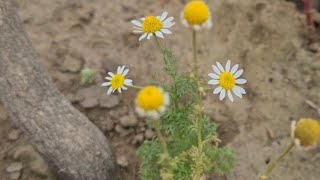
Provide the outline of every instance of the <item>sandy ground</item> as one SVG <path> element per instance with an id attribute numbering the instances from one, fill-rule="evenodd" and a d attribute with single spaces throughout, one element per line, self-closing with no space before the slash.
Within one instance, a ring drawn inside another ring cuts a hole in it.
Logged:
<path id="1" fill-rule="evenodd" d="M 305 102 L 310 100 L 320 107 L 320 44 L 316 42 L 309 44 L 303 15 L 298 12 L 294 4 L 281 0 L 242 0 L 208 1 L 212 11 L 213 27 L 210 31 L 203 31 L 199 36 L 199 55 L 202 77 L 207 80 L 211 65 L 217 61 L 225 63 L 228 58 L 234 63 L 239 63 L 245 71 L 244 76 L 248 81 L 245 87 L 248 93 L 244 99 L 238 99 L 233 103 L 226 101 L 221 102 L 209 92 L 205 98 L 206 111 L 220 126 L 219 131 L 224 144 L 236 152 L 236 162 L 234 171 L 229 175 L 220 179 L 237 180 L 254 180 L 274 155 L 280 153 L 290 141 L 290 127 L 291 121 L 304 117 L 320 118 L 318 113 Z M 22 21 L 31 40 L 42 59 L 41 63 L 47 68 L 57 86 L 78 109 L 83 112 L 110 138 L 122 168 L 123 180 L 137 180 L 138 161 L 135 154 L 135 150 L 145 138 L 152 138 L 152 133 L 143 120 L 137 118 L 133 112 L 133 102 L 136 90 L 129 90 L 122 94 L 106 97 L 106 91 L 100 87 L 106 71 L 113 71 L 117 65 L 126 64 L 130 69 L 130 77 L 137 84 L 145 85 L 154 71 L 158 80 L 166 82 L 167 78 L 160 73 L 162 61 L 154 41 L 138 42 L 138 36 L 132 33 L 132 26 L 130 20 L 149 14 L 161 14 L 165 9 L 178 21 L 172 30 L 174 34 L 169 36 L 162 42 L 172 48 L 179 61 L 179 70 L 184 71 L 191 66 L 191 31 L 182 27 L 179 17 L 184 4 L 177 0 L 164 0 L 160 1 L 134 0 L 121 1 L 115 0 L 94 0 L 90 1 L 66 0 L 43 1 L 39 0 L 16 1 Z M 55 179 L 46 164 L 9 120 L 4 108 L 0 105 L 0 179 L 44 179 L 51 180 Z M 273 172 L 273 179 L 284 180 L 317 180 L 320 175 L 320 149 L 309 152 L 294 150 L 285 161 Z M 88 87 L 79 86 L 80 77 L 79 72 L 84 66 L 100 70 L 95 79 L 96 83 Z M 315 36 L 320 37 L 317 30 Z M 124 123 L 130 121 L 129 126 Z"/>

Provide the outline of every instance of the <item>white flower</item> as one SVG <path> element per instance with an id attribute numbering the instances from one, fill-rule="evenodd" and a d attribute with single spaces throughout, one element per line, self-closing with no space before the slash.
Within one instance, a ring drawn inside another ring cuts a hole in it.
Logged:
<path id="1" fill-rule="evenodd" d="M 164 92 L 162 88 L 154 86 L 146 86 L 139 92 L 137 96 L 135 101 L 136 103 L 136 112 L 142 117 L 149 117 L 153 119 L 159 119 L 161 114 L 166 110 L 167 106 L 169 106 L 170 102 L 169 94 L 166 92 Z"/>
<path id="2" fill-rule="evenodd" d="M 238 64 L 234 65 L 231 69 L 231 62 L 229 59 L 226 64 L 225 69 L 223 67 L 219 62 L 217 62 L 217 66 L 213 65 L 213 73 L 209 73 L 208 75 L 213 79 L 209 81 L 208 80 L 208 84 L 215 85 L 219 85 L 218 87 L 214 89 L 213 94 L 217 94 L 220 93 L 220 100 L 223 100 L 227 94 L 231 102 L 235 101 L 234 100 L 233 96 L 231 92 L 232 92 L 239 97 L 242 98 L 242 94 L 246 94 L 246 91 L 241 87 L 236 84 L 244 84 L 248 81 L 244 79 L 236 79 L 238 78 L 242 75 L 243 71 L 243 69 L 238 70 L 239 65 Z"/>
<path id="3" fill-rule="evenodd" d="M 106 86 L 104 87 L 110 86 L 107 92 L 108 96 L 109 95 L 116 90 L 118 90 L 119 93 L 121 93 L 121 90 L 127 90 L 127 87 L 125 86 L 132 86 L 132 80 L 130 79 L 125 79 L 125 76 L 128 74 L 129 70 L 130 69 L 125 69 L 125 66 L 118 66 L 117 71 L 117 73 L 115 74 L 111 72 L 108 72 L 109 76 L 110 77 L 105 77 L 105 79 L 109 80 L 109 81 L 102 84 L 102 86 Z"/>
<path id="4" fill-rule="evenodd" d="M 156 16 L 158 17 L 152 16 L 148 16 L 144 18 L 141 18 L 141 22 L 137 20 L 132 20 L 131 23 L 133 23 L 135 25 L 134 29 L 136 29 L 132 32 L 138 33 L 142 33 L 142 34 L 139 39 L 139 41 L 140 41 L 145 38 L 149 39 L 155 34 L 157 37 L 164 38 L 163 34 L 172 34 L 172 32 L 168 29 L 170 28 L 176 23 L 172 22 L 175 19 L 172 17 L 168 17 L 167 19 L 168 12 L 163 12 L 161 16 Z"/>

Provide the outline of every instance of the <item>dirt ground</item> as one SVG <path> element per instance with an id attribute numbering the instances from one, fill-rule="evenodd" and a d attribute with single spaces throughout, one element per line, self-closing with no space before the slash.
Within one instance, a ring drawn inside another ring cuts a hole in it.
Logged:
<path id="1" fill-rule="evenodd" d="M 212 11 L 213 29 L 199 33 L 199 55 L 202 77 L 207 80 L 211 65 L 218 61 L 225 63 L 228 58 L 234 63 L 239 63 L 245 71 L 244 76 L 248 81 L 245 87 L 247 94 L 243 99 L 238 99 L 233 103 L 226 101 L 220 102 L 217 97 L 208 92 L 205 99 L 206 111 L 220 126 L 219 131 L 223 144 L 233 149 L 236 154 L 236 162 L 234 171 L 226 177 L 217 177 L 213 179 L 244 180 L 254 180 L 274 156 L 282 151 L 290 141 L 290 122 L 306 116 L 320 119 L 320 114 L 305 101 L 311 100 L 316 106 L 320 106 L 320 57 L 319 28 L 314 35 L 316 40 L 312 43 L 308 43 L 307 32 L 304 22 L 304 15 L 299 12 L 293 3 L 282 0 L 231 0 L 215 1 L 211 0 L 207 1 Z M 163 43 L 172 48 L 179 61 L 179 70 L 184 71 L 191 66 L 191 32 L 183 27 L 179 18 L 183 5 L 182 0 L 160 0 L 156 1 L 138 0 L 93 0 L 89 1 L 81 0 L 15 0 L 17 7 L 25 28 L 35 48 L 41 57 L 41 62 L 47 69 L 56 85 L 72 104 L 89 117 L 105 134 L 112 142 L 119 163 L 122 167 L 122 180 L 138 180 L 137 172 L 139 163 L 134 150 L 145 140 L 153 137 L 153 132 L 142 119 L 137 118 L 133 110 L 135 90 L 130 90 L 118 95 L 106 96 L 106 90 L 100 86 L 107 71 L 113 71 L 119 65 L 127 65 L 130 69 L 129 76 L 135 84 L 146 85 L 152 73 L 156 72 L 156 78 L 166 83 L 167 77 L 160 74 L 162 60 L 154 41 L 138 42 L 138 36 L 132 33 L 132 26 L 130 20 L 150 14 L 161 14 L 165 9 L 175 18 L 176 24 L 172 30 L 174 35 L 167 36 Z M 48 166 L 9 119 L 4 107 L 0 103 L 0 179 L 43 180 L 55 180 L 54 174 L 50 172 Z M 317 180 L 320 176 L 320 148 L 309 152 L 294 150 L 274 172 L 272 180 Z M 94 84 L 90 86 L 80 86 L 80 70 L 84 67 L 98 69 Z M 320 21 L 316 21 L 315 27 L 319 26 Z"/>

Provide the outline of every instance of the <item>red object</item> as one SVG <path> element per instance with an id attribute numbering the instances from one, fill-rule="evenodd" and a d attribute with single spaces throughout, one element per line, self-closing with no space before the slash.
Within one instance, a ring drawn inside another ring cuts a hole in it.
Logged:
<path id="1" fill-rule="evenodd" d="M 313 31 L 312 24 L 312 0 L 304 0 L 304 9 L 306 16 L 306 21 L 308 29 L 308 30 L 310 37 Z"/>

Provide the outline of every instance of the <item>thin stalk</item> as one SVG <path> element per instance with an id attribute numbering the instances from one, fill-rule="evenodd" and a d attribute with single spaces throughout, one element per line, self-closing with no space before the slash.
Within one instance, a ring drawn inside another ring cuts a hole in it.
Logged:
<path id="1" fill-rule="evenodd" d="M 260 179 L 267 179 L 267 178 L 272 171 L 279 162 L 283 160 L 286 155 L 288 155 L 288 154 L 292 149 L 294 146 L 294 142 L 291 142 L 287 148 L 286 148 L 282 154 L 280 154 L 276 160 L 269 164 L 266 170 L 262 175 L 261 177 L 260 175 Z"/>
<path id="2" fill-rule="evenodd" d="M 192 32 L 192 41 L 193 61 L 193 71 L 197 84 L 198 102 L 196 120 L 197 133 L 198 147 L 198 151 L 199 157 L 197 157 L 196 165 L 195 180 L 200 180 L 201 176 L 202 176 L 201 167 L 202 160 L 201 157 L 203 149 L 202 129 L 203 123 L 203 113 L 202 109 L 203 109 L 202 95 L 199 88 L 200 88 L 200 82 L 198 69 L 197 52 L 196 36 L 196 32 L 194 29 Z"/>
<path id="3" fill-rule="evenodd" d="M 155 37 L 156 43 L 161 52 L 162 54 L 163 52 L 163 47 L 161 43 L 159 38 L 157 37 L 155 33 L 152 35 Z"/>
<path id="4" fill-rule="evenodd" d="M 163 150 L 165 154 L 168 154 L 167 144 L 161 132 L 160 124 L 160 120 L 154 120 L 154 127 L 158 138 L 162 146 Z"/>
<path id="5" fill-rule="evenodd" d="M 125 86 L 129 87 L 140 90 L 144 88 L 143 87 L 134 85 L 127 85 Z"/>
<path id="6" fill-rule="evenodd" d="M 198 79 L 198 69 L 197 54 L 196 39 L 196 31 L 194 30 L 192 30 L 192 39 L 193 55 L 193 73 L 195 74 L 197 81 Z"/>

